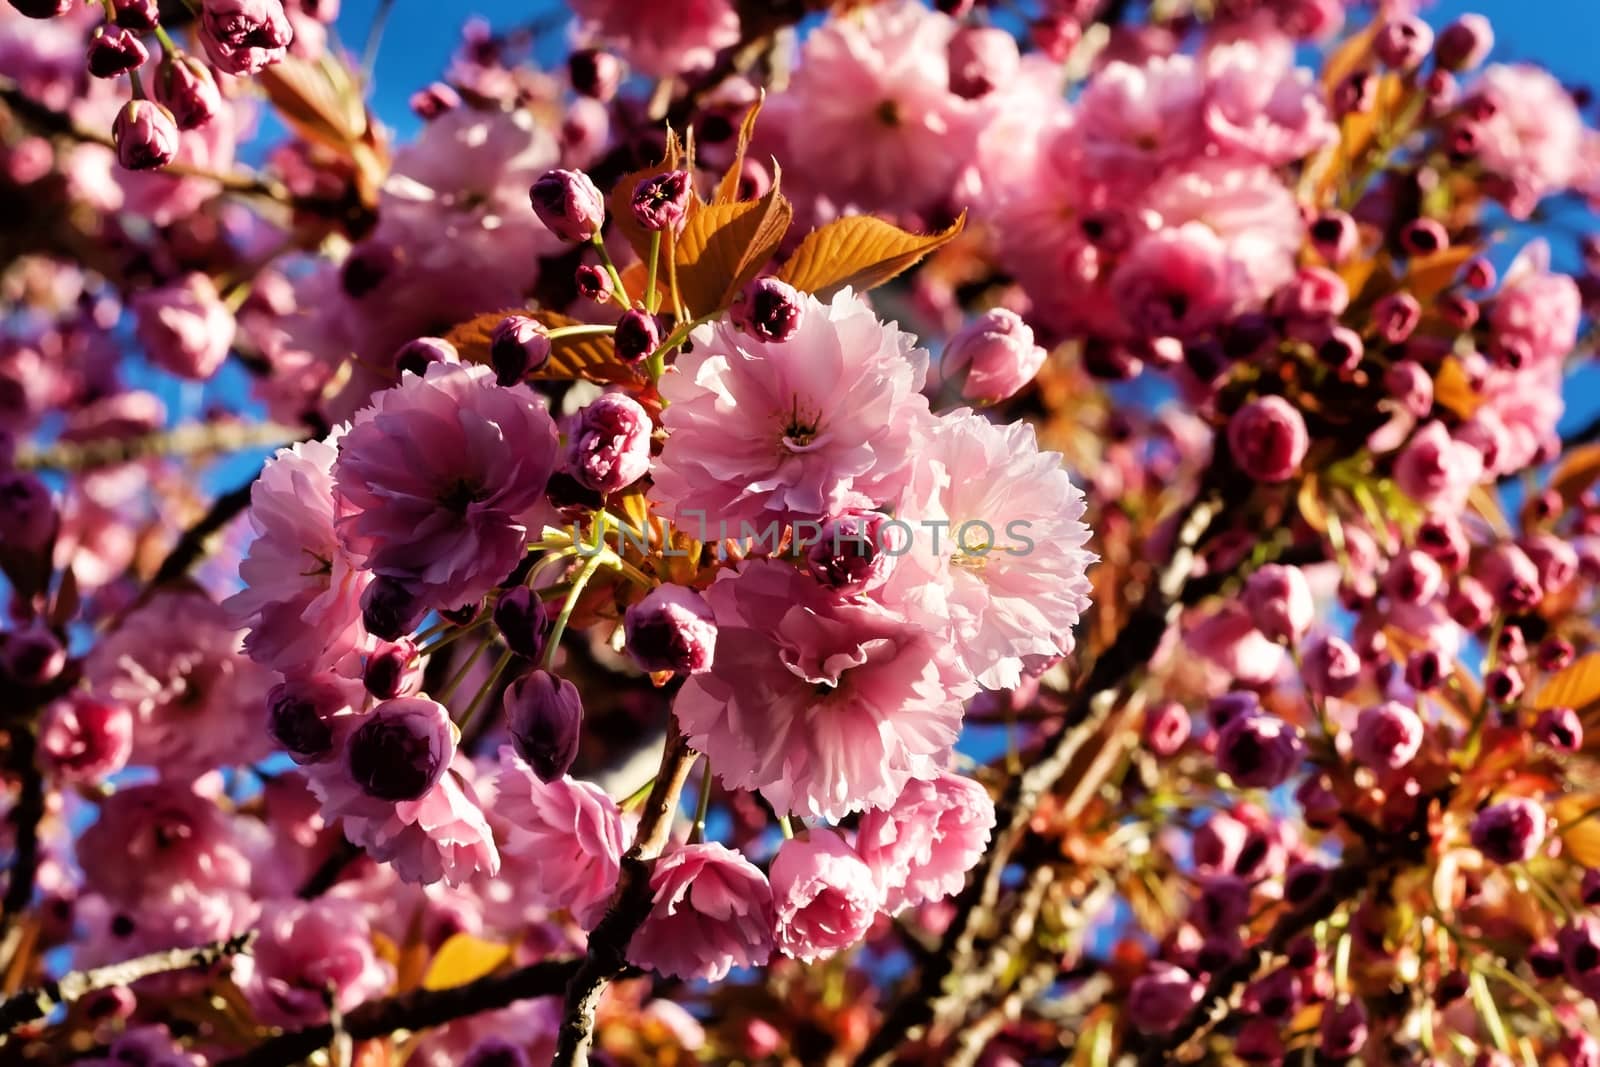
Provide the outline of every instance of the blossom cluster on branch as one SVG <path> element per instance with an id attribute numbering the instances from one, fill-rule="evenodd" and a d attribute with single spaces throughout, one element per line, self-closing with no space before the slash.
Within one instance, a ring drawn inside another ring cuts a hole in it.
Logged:
<path id="1" fill-rule="evenodd" d="M 985 1064 L 1339 1063 L 1600 1065 L 1600 427 L 1591 393 L 1600 283 L 1600 142 L 1586 94 L 1533 63 L 1499 63 L 1487 19 L 1434 20 L 1415 0 L 783 0 L 573 0 L 510 32 L 469 20 L 450 65 L 386 125 L 368 102 L 380 12 L 363 62 L 339 46 L 329 0 L 11 0 L 0 12 L 0 191 L 9 207 L 0 263 L 0 777 L 1 1060 L 106 1065 Z"/>

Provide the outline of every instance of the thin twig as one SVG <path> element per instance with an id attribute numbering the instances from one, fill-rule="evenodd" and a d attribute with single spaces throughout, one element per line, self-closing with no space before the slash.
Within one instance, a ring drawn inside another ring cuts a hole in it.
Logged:
<path id="1" fill-rule="evenodd" d="M 12 766 L 20 781 L 18 797 L 10 815 L 14 828 L 14 857 L 8 872 L 8 881 L 3 899 L 0 903 L 0 923 L 8 934 L 32 898 L 39 861 L 39 825 L 45 813 L 45 785 L 35 759 L 37 740 L 31 726 L 17 725 L 9 731 Z"/>

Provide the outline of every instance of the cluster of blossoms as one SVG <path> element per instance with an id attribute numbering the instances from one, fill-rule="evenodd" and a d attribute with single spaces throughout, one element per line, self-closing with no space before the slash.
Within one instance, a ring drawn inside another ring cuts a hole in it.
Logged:
<path id="1" fill-rule="evenodd" d="M 499 33 L 473 20 L 445 72 L 409 97 L 408 136 L 382 126 L 334 35 L 338 4 L 308 0 L 13 0 L 0 10 L 0 189 L 20 220 L 0 270 L 0 692 L 0 972 L 0 1044 L 23 1062 L 164 1065 L 346 1063 L 455 1067 L 689 1063 L 1321 1062 L 1600 1065 L 1600 628 L 1600 430 L 1588 391 L 1600 298 L 1600 236 L 1567 233 L 1600 199 L 1600 142 L 1586 96 L 1535 65 L 1499 63 L 1486 19 L 1434 20 L 1408 0 L 785 2 L 572 0 L 559 21 L 565 63 L 547 70 L 550 26 Z"/>

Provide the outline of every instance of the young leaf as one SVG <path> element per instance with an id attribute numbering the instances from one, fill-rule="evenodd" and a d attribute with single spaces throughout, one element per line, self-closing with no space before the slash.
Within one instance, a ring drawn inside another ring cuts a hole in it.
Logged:
<path id="1" fill-rule="evenodd" d="M 737 202 L 744 161 L 749 144 L 753 136 L 756 122 L 765 99 L 765 90 L 762 89 L 742 121 L 737 141 L 735 154 L 730 165 L 717 186 L 712 202 L 718 204 L 729 204 Z"/>
<path id="2" fill-rule="evenodd" d="M 555 338 L 550 359 L 532 378 L 546 380 L 587 380 L 599 383 L 637 383 L 638 377 L 633 369 L 616 358 L 611 336 L 602 334 Z M 580 324 L 578 320 L 553 312 L 514 308 L 481 314 L 454 327 L 445 337 L 456 348 L 464 362 L 488 364 L 490 339 L 495 328 L 508 314 L 528 315 L 552 329 Z"/>
<path id="3" fill-rule="evenodd" d="M 510 946 L 485 941 L 464 933 L 456 933 L 443 943 L 435 955 L 422 981 L 422 988 L 430 990 L 438 990 L 467 984 L 492 972 L 510 957 Z"/>
<path id="4" fill-rule="evenodd" d="M 794 213 L 788 201 L 780 194 L 777 174 L 771 189 L 761 200 L 726 203 L 716 202 L 699 207 L 690 218 L 674 246 L 679 294 L 692 316 L 701 316 L 727 308 L 774 254 L 787 231 Z"/>
<path id="5" fill-rule="evenodd" d="M 965 212 L 949 228 L 930 235 L 912 234 L 873 216 L 852 216 L 836 220 L 809 233 L 778 273 L 778 277 L 799 289 L 825 300 L 845 286 L 862 292 L 887 282 L 939 247 L 954 239 L 964 229 Z"/>
<path id="6" fill-rule="evenodd" d="M 1580 712 L 1600 700 L 1600 653 L 1591 653 L 1580 658 L 1558 673 L 1545 684 L 1532 703 L 1534 707 L 1541 710 L 1556 707 L 1570 707 Z"/>

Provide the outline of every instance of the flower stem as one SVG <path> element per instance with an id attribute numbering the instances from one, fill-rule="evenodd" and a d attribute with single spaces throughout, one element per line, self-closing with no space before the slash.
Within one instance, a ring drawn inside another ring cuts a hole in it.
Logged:
<path id="1" fill-rule="evenodd" d="M 658 266 L 661 244 L 661 231 L 652 231 L 647 266 L 645 290 L 643 295 L 646 310 L 653 315 L 659 306 L 659 295 L 656 290 Z"/>
<path id="2" fill-rule="evenodd" d="M 502 653 L 491 672 L 490 676 L 479 689 L 460 717 L 458 725 L 463 734 L 490 692 L 494 690 L 499 680 L 516 655 L 508 648 Z"/>
<path id="3" fill-rule="evenodd" d="M 712 783 L 712 768 L 710 758 L 702 755 L 704 765 L 696 807 L 693 827 L 690 840 L 691 843 L 699 843 L 704 837 Z"/>
<path id="4" fill-rule="evenodd" d="M 541 669 L 550 670 L 562 637 L 579 598 L 592 575 L 605 561 L 604 554 L 596 554 L 587 561 L 576 576 L 553 626 L 540 663 Z"/>
<path id="5" fill-rule="evenodd" d="M 611 279 L 619 301 L 625 306 L 628 302 L 628 294 L 619 272 L 612 261 L 605 247 L 601 234 L 597 231 L 591 238 L 591 242 L 597 250 L 599 256 Z"/>

